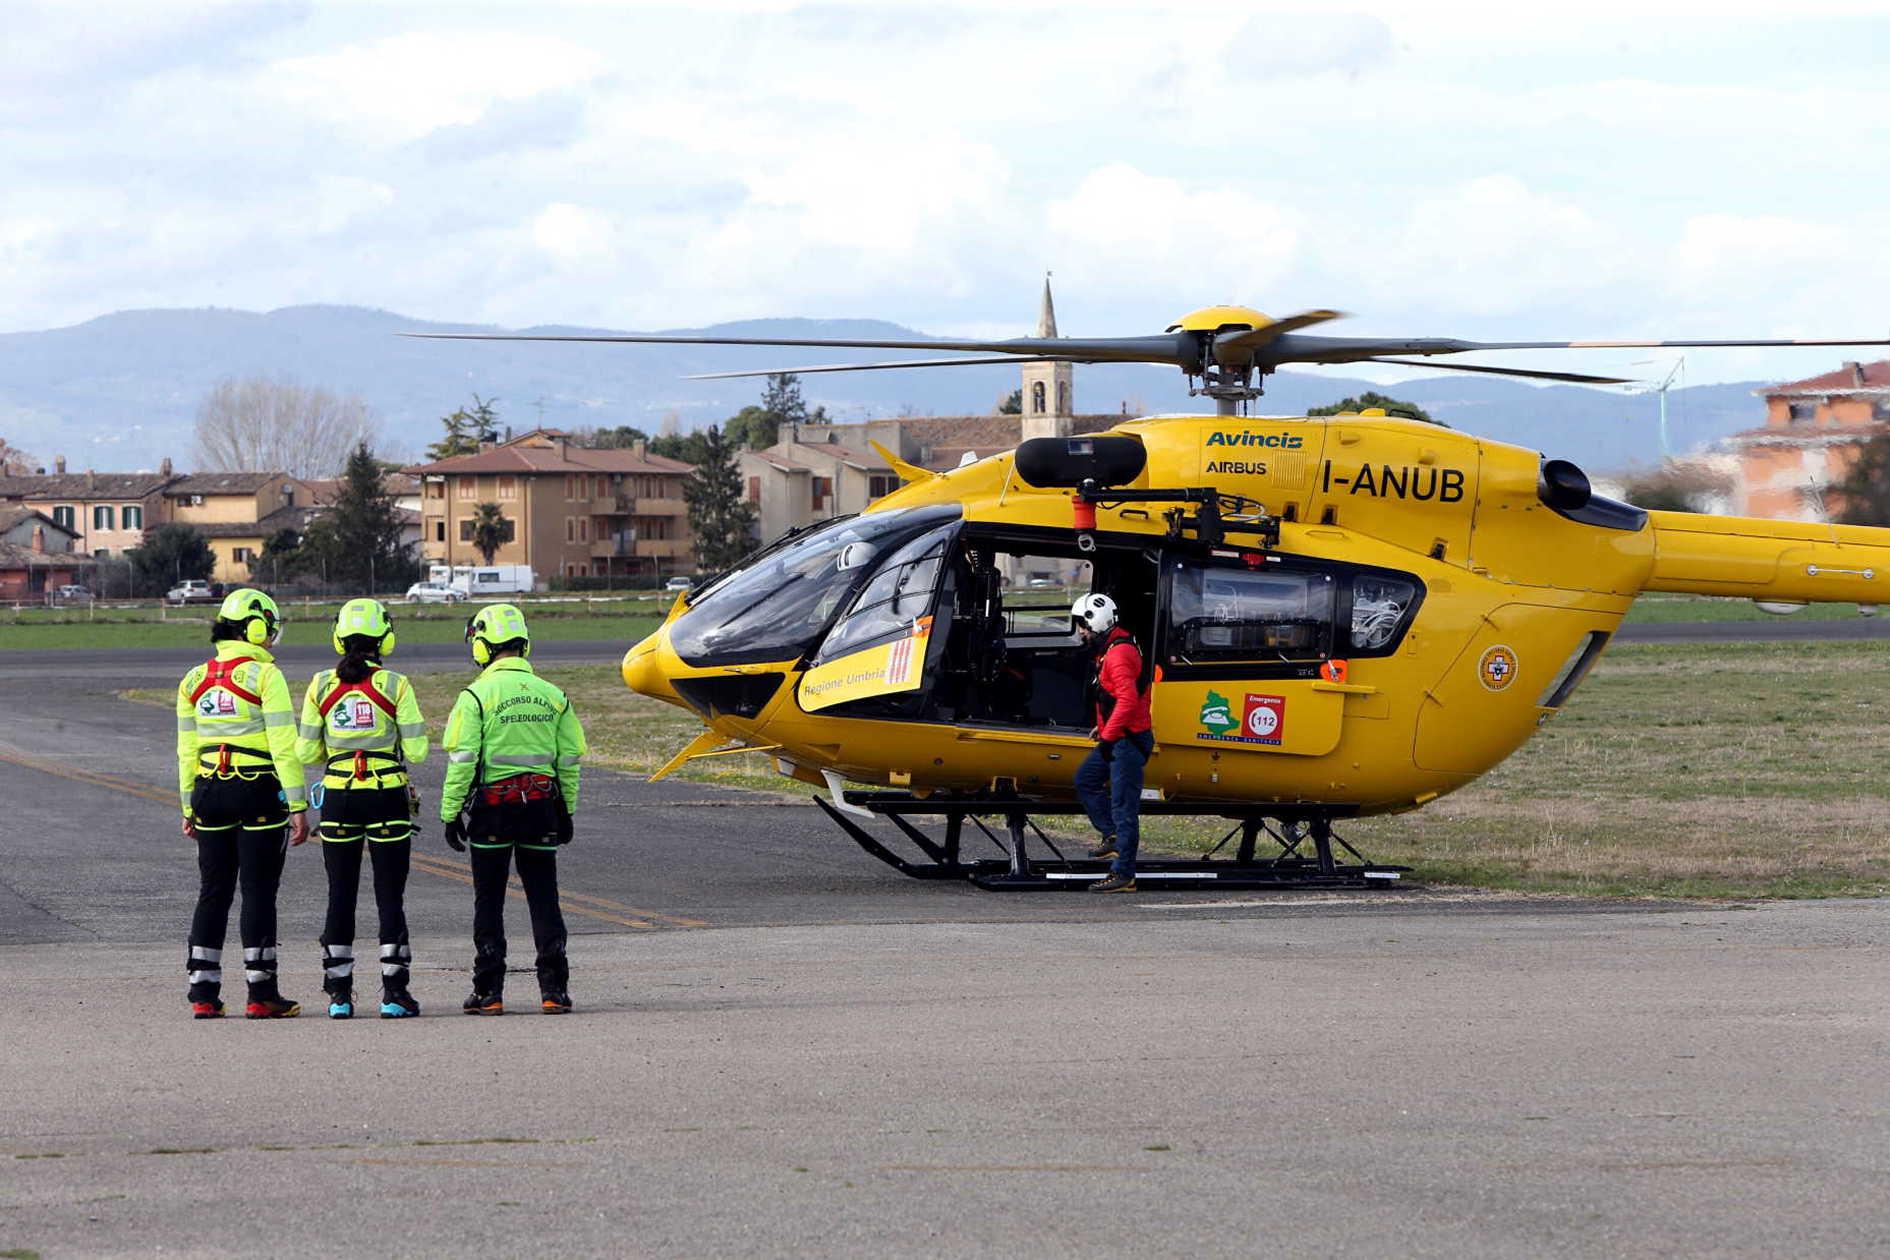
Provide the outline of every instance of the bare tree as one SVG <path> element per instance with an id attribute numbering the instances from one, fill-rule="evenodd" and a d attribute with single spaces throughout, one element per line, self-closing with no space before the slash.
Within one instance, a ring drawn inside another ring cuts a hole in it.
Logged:
<path id="1" fill-rule="evenodd" d="M 325 389 L 306 387 L 287 381 L 256 377 L 224 380 L 213 389 L 199 408 L 196 424 L 197 462 L 203 471 L 283 471 L 297 478 L 334 476 L 359 444 L 375 442 L 379 425 L 369 406 L 357 396 L 340 397 Z"/>
<path id="2" fill-rule="evenodd" d="M 4 438 L 0 438 L 0 475 L 24 475 L 32 472 L 36 464 L 34 457 L 9 444 Z"/>

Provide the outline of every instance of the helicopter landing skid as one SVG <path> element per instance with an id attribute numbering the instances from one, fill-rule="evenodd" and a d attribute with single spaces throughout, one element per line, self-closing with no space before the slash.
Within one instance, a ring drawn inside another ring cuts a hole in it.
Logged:
<path id="1" fill-rule="evenodd" d="M 864 851 L 909 877 L 931 880 L 963 880 L 990 891 L 1081 891 L 1110 872 L 1109 860 L 1067 857 L 1032 819 L 1032 815 L 1083 816 L 1078 803 L 980 798 L 921 798 L 898 792 L 847 792 L 843 800 L 854 809 L 844 812 L 822 796 L 814 800 Z M 1228 814 L 1218 807 L 1151 801 L 1143 806 L 1143 815 L 1222 816 L 1235 824 L 1214 849 L 1201 858 L 1140 857 L 1136 864 L 1136 881 L 1171 888 L 1381 888 L 1397 880 L 1410 868 L 1371 862 L 1333 831 L 1328 814 L 1285 818 L 1255 814 Z M 922 854 L 917 859 L 901 856 L 852 817 L 859 809 L 892 823 Z M 967 822 L 1003 856 L 966 859 L 963 854 Z M 944 834 L 936 838 L 913 823 L 912 818 L 942 817 Z M 1055 857 L 1032 856 L 1032 836 Z M 1231 857 L 1215 858 L 1237 836 L 1239 842 Z M 1263 839 L 1276 851 L 1258 852 Z M 1351 860 L 1340 861 L 1339 849 Z"/>

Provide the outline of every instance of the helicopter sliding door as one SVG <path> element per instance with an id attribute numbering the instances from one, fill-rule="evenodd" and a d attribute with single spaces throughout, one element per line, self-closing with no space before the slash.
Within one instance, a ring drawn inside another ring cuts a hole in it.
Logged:
<path id="1" fill-rule="evenodd" d="M 1347 696 L 1371 690 L 1347 684 L 1332 662 L 1391 654 L 1402 639 L 1423 596 L 1421 583 L 1411 574 L 1252 552 L 1241 557 L 1205 557 L 1170 554 L 1164 561 L 1162 633 L 1157 646 L 1162 682 L 1152 704 L 1156 741 L 1163 746 L 1315 756 L 1333 751 L 1339 741 Z"/>

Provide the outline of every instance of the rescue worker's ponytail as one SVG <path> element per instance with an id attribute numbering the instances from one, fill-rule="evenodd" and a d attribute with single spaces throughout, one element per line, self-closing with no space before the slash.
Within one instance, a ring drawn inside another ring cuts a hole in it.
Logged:
<path id="1" fill-rule="evenodd" d="M 367 635 L 348 635 L 341 641 L 345 651 L 336 668 L 335 675 L 341 683 L 352 683 L 368 681 L 379 664 L 380 637 Z"/>

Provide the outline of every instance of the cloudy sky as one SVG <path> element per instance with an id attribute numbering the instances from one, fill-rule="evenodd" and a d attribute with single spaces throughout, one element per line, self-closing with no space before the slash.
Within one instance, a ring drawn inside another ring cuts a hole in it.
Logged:
<path id="1" fill-rule="evenodd" d="M 1010 335 L 1028 330 L 1041 272 L 1053 268 L 1065 334 L 1145 333 L 1208 301 L 1241 301 L 1274 313 L 1333 305 L 1357 317 L 1334 331 L 1490 337 L 1890 335 L 1890 11 L 1880 4 L 1287 5 L 785 4 L 28 5 L 0 0 L 0 332 L 51 327 L 130 307 L 352 303 L 441 320 L 668 328 L 771 315 L 877 316 L 931 331 Z M 1690 382 L 1821 371 L 1833 353 L 1696 353 Z M 1633 357 L 1598 353 L 1561 359 L 1605 371 Z"/>

